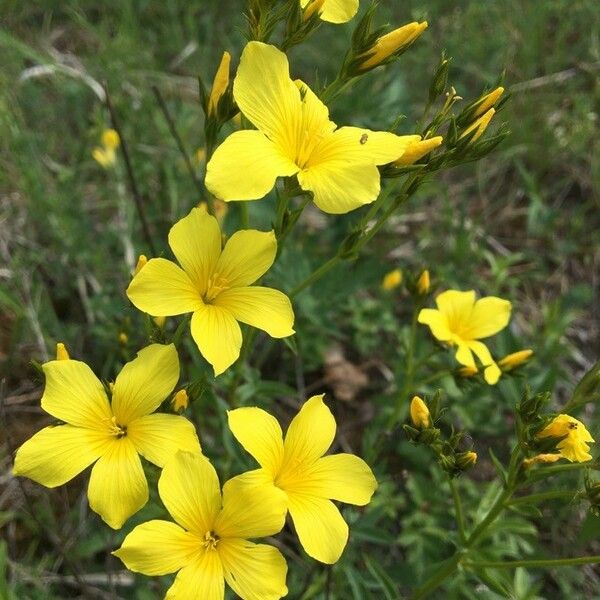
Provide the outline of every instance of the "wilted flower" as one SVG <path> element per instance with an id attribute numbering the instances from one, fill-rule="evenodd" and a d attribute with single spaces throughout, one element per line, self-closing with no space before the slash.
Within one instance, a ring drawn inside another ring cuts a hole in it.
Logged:
<path id="1" fill-rule="evenodd" d="M 561 414 L 556 417 L 541 431 L 536 434 L 536 438 L 564 438 L 557 444 L 556 449 L 560 451 L 560 455 L 572 462 L 583 462 L 592 460 L 592 456 L 589 453 L 589 443 L 595 442 L 594 440 L 582 422 L 569 415 Z"/>

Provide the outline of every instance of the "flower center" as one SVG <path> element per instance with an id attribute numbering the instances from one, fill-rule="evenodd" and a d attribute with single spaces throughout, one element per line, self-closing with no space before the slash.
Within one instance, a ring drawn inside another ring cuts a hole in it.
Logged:
<path id="1" fill-rule="evenodd" d="M 109 428 L 110 433 L 118 439 L 124 438 L 127 434 L 127 425 L 121 425 L 116 422 L 116 418 L 117 417 L 113 416 L 110 421 Z"/>
<path id="2" fill-rule="evenodd" d="M 204 540 L 202 543 L 202 547 L 206 550 L 215 550 L 220 538 L 214 532 L 210 531 L 205 533 Z"/>
<path id="3" fill-rule="evenodd" d="M 228 280 L 219 273 L 215 273 L 214 275 L 209 278 L 208 282 L 207 289 L 204 295 L 204 300 L 207 302 L 214 300 L 221 292 L 229 288 Z"/>

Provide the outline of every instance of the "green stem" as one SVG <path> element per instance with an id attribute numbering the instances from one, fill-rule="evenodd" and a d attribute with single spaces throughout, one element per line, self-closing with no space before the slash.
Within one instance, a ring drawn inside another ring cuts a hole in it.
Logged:
<path id="1" fill-rule="evenodd" d="M 456 521 L 458 529 L 460 542 L 464 545 L 466 541 L 465 522 L 462 504 L 455 479 L 449 476 L 449 483 L 454 503 Z"/>
<path id="2" fill-rule="evenodd" d="M 505 489 L 498 497 L 484 518 L 476 527 L 467 539 L 465 543 L 465 547 L 471 547 L 483 534 L 492 522 L 496 520 L 496 519 L 505 507 L 506 503 L 514 491 L 510 489 Z"/>
<path id="3" fill-rule="evenodd" d="M 449 577 L 453 574 L 463 558 L 462 552 L 458 552 L 449 559 L 448 563 L 433 575 L 421 586 L 415 590 L 411 596 L 411 600 L 418 600 L 424 598 L 437 588 Z"/>
<path id="4" fill-rule="evenodd" d="M 303 281 L 292 290 L 288 295 L 291 298 L 295 296 L 318 280 L 334 267 L 341 261 L 340 255 L 336 255 L 330 259 L 318 268 Z"/>
<path id="5" fill-rule="evenodd" d="M 598 465 L 590 465 L 590 463 L 571 463 L 540 468 L 530 474 L 528 481 L 531 482 L 535 482 L 550 476 L 567 471 L 573 471 L 590 468 L 598 468 Z"/>
<path id="6" fill-rule="evenodd" d="M 240 210 L 240 221 L 242 229 L 249 229 L 249 217 L 248 202 L 244 201 L 239 202 Z"/>
<path id="7" fill-rule="evenodd" d="M 323 103 L 329 105 L 344 91 L 354 82 L 354 78 L 347 79 L 339 73 L 338 76 L 325 88 L 321 94 L 321 99 Z"/>
<path id="8" fill-rule="evenodd" d="M 536 504 L 546 500 L 557 499 L 567 499 L 571 500 L 575 498 L 577 492 L 562 490 L 554 490 L 556 491 L 551 491 L 523 496 L 511 499 L 508 505 L 513 506 L 527 504 Z"/>
<path id="9" fill-rule="evenodd" d="M 444 369 L 440 371 L 439 371 L 420 381 L 421 386 L 423 386 L 442 377 L 451 373 L 452 373 L 452 371 L 448 369 Z"/>
<path id="10" fill-rule="evenodd" d="M 600 564 L 600 554 L 593 556 L 586 556 L 574 558 L 550 559 L 515 560 L 511 561 L 465 561 L 465 566 L 476 568 L 515 568 L 519 567 L 528 568 L 549 568 L 563 566 L 568 566 L 588 564 Z"/>

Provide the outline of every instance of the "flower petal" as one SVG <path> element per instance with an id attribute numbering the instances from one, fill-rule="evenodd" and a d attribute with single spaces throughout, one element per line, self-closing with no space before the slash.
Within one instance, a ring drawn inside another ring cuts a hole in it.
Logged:
<path id="1" fill-rule="evenodd" d="M 262 409 L 255 407 L 245 407 L 227 411 L 229 427 L 234 436 L 247 452 L 253 456 L 264 469 L 274 476 L 282 462 L 283 456 L 283 440 L 282 431 L 277 419 Z"/>
<path id="2" fill-rule="evenodd" d="M 125 538 L 120 548 L 112 554 L 118 557 L 130 571 L 141 573 L 150 576 L 160 576 L 175 572 L 188 564 L 200 554 L 201 540 L 195 535 L 185 531 L 174 523 L 161 520 L 153 520 L 137 526 Z"/>
<path id="3" fill-rule="evenodd" d="M 218 263 L 216 271 L 227 283 L 227 287 L 241 287 L 250 285 L 260 278 L 272 265 L 275 259 L 277 250 L 277 241 L 273 231 L 265 232 L 254 230 L 240 230 L 233 234 L 226 244 Z"/>
<path id="4" fill-rule="evenodd" d="M 233 95 L 240 110 L 253 124 L 281 149 L 288 158 L 294 160 L 296 148 L 296 137 L 301 118 L 301 99 L 300 92 L 289 76 L 289 65 L 286 55 L 275 47 L 261 42 L 251 41 L 244 48 L 233 87 Z"/>
<path id="5" fill-rule="evenodd" d="M 154 316 L 172 316 L 192 312 L 202 305 L 200 290 L 196 288 L 188 275 L 173 262 L 162 258 L 156 258 L 150 260 L 135 276 L 126 290 L 127 295 L 131 302 L 139 309 Z"/>
<path id="6" fill-rule="evenodd" d="M 294 314 L 290 300 L 284 293 L 270 288 L 257 286 L 231 288 L 220 293 L 213 303 L 228 310 L 236 320 L 265 331 L 272 337 L 277 338 L 287 337 L 295 333 L 293 328 Z"/>
<path id="7" fill-rule="evenodd" d="M 21 446 L 16 452 L 13 470 L 14 475 L 27 477 L 47 487 L 52 488 L 63 484 L 72 479 L 101 456 L 106 449 L 111 439 L 107 433 L 68 425 L 48 426 L 38 432 Z"/>
<path id="8" fill-rule="evenodd" d="M 273 484 L 267 485 L 248 486 L 238 479 L 234 478 L 223 487 L 223 507 L 214 524 L 214 531 L 221 538 L 240 538 L 244 539 L 262 537 L 276 534 L 283 528 L 287 511 L 287 495 Z"/>
<path id="9" fill-rule="evenodd" d="M 306 401 L 298 413 L 291 422 L 284 441 L 284 464 L 281 470 L 294 469 L 301 464 L 307 466 L 325 454 L 331 445 L 335 436 L 336 430 L 335 420 L 330 410 L 323 402 L 324 394 L 312 397 Z"/>
<path id="10" fill-rule="evenodd" d="M 203 552 L 198 559 L 193 561 L 182 569 L 177 575 L 173 584 L 166 593 L 165 600 L 188 600 L 192 599 L 213 600 L 224 600 L 224 580 L 222 564 L 218 553 L 213 550 Z"/>
<path id="11" fill-rule="evenodd" d="M 501 369 L 500 369 L 496 363 L 492 363 L 491 365 L 487 366 L 484 370 L 484 378 L 486 382 L 490 385 L 495 385 L 498 381 L 502 373 Z"/>
<path id="12" fill-rule="evenodd" d="M 448 326 L 448 321 L 445 315 L 440 310 L 424 308 L 419 313 L 418 318 L 418 322 L 429 326 L 432 334 L 435 338 L 441 341 L 448 341 L 452 339 L 453 335 Z"/>
<path id="13" fill-rule="evenodd" d="M 192 315 L 191 328 L 192 336 L 204 358 L 213 366 L 215 376 L 219 375 L 235 362 L 239 356 L 242 343 L 242 335 L 239 325 L 231 313 L 224 308 L 212 305 L 205 305 Z"/>
<path id="14" fill-rule="evenodd" d="M 174 345 L 153 344 L 140 350 L 136 358 L 126 364 L 116 378 L 112 394 L 112 409 L 118 425 L 127 425 L 142 416 L 152 413 L 166 398 L 173 390 L 179 378 L 179 361 L 177 351 Z"/>
<path id="15" fill-rule="evenodd" d="M 141 463 L 134 446 L 126 437 L 119 439 L 115 438 L 101 458 L 97 461 L 92 470 L 88 490 L 88 496 L 90 507 L 113 529 L 120 529 L 125 521 L 145 505 L 149 496 L 147 483 Z"/>
<path id="16" fill-rule="evenodd" d="M 465 366 L 471 367 L 476 369 L 476 366 L 474 358 L 468 343 L 460 341 L 457 342 L 457 350 L 455 354 L 456 361 Z"/>
<path id="17" fill-rule="evenodd" d="M 245 600 L 277 600 L 286 595 L 288 591 L 286 586 L 287 564 L 281 553 L 274 547 L 264 544 L 255 544 L 243 539 L 224 539 L 219 542 L 218 551 L 223 567 L 225 579 L 228 584 L 239 597 Z"/>
<path id="18" fill-rule="evenodd" d="M 41 407 L 47 412 L 56 418 L 76 426 L 102 429 L 105 424 L 110 421 L 112 415 L 107 397 L 102 384 L 87 364 L 76 360 L 55 360 L 46 363 L 42 366 L 46 379 L 44 393 L 41 400 Z"/>
<path id="19" fill-rule="evenodd" d="M 494 361 L 487 346 L 483 343 L 478 341 L 469 341 L 467 345 L 471 351 L 475 354 L 480 361 L 483 366 L 488 366 L 494 364 Z"/>
<path id="20" fill-rule="evenodd" d="M 467 334 L 470 339 L 480 339 L 489 337 L 496 334 L 507 326 L 510 319 L 512 306 L 510 301 L 495 297 L 489 296 L 480 299 L 476 301 L 470 315 Z"/>
<path id="21" fill-rule="evenodd" d="M 369 466 L 360 458 L 351 454 L 342 453 L 319 458 L 303 475 L 303 481 L 293 488 L 293 493 L 299 492 L 304 495 L 311 495 L 362 506 L 369 503 L 373 494 L 377 487 L 377 482 Z"/>
<path id="22" fill-rule="evenodd" d="M 270 140 L 261 131 L 251 130 L 232 132 L 216 150 L 208 164 L 205 182 L 207 189 L 218 198 L 225 201 L 248 200 L 261 199 L 272 190 L 278 177 L 295 175 L 299 168 Z"/>
<path id="23" fill-rule="evenodd" d="M 216 218 L 210 215 L 202 208 L 194 208 L 188 215 L 174 224 L 169 233 L 168 239 L 170 247 L 186 273 L 194 284 L 196 290 L 202 295 L 206 292 L 208 281 L 213 271 L 221 252 L 221 232 Z"/>
<path id="24" fill-rule="evenodd" d="M 446 317 L 450 330 L 454 332 L 461 330 L 460 325 L 468 323 L 475 301 L 476 296 L 474 290 L 468 291 L 447 290 L 437 296 L 435 300 L 438 308 Z"/>
<path id="25" fill-rule="evenodd" d="M 156 413 L 144 416 L 134 420 L 128 426 L 127 435 L 135 446 L 137 451 L 149 461 L 162 468 L 169 459 L 179 450 L 200 454 L 201 450 L 195 427 L 189 420 L 181 416 Z"/>
<path id="26" fill-rule="evenodd" d="M 359 6 L 359 0 L 325 0 L 319 15 L 322 20 L 325 21 L 336 24 L 344 23 L 352 19 L 357 13 Z M 310 0 L 301 0 L 301 6 L 304 8 Z"/>
<path id="27" fill-rule="evenodd" d="M 188 452 L 179 452 L 165 464 L 158 483 L 159 494 L 165 506 L 176 522 L 187 530 L 195 533 L 204 538 L 205 533 L 212 530 L 214 522 L 221 508 L 221 497 L 219 481 L 215 470 L 206 457 Z"/>
<path id="28" fill-rule="evenodd" d="M 348 538 L 348 527 L 337 508 L 331 501 L 317 497 L 298 494 L 288 494 L 289 500 L 289 510 L 301 544 L 308 555 L 321 562 L 328 564 L 333 564 L 339 559 L 346 545 Z"/>

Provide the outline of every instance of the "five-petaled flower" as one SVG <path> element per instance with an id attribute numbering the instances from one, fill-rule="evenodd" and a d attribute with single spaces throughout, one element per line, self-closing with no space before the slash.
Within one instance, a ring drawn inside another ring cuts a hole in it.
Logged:
<path id="1" fill-rule="evenodd" d="M 257 129 L 240 131 L 231 134 L 217 149 L 207 166 L 206 186 L 217 197 L 225 201 L 261 199 L 274 187 L 277 178 L 296 175 L 302 189 L 313 193 L 315 204 L 323 211 L 334 214 L 345 213 L 376 200 L 380 191 L 380 175 L 377 165 L 384 165 L 400 158 L 408 146 L 421 138 L 414 135 L 400 136 L 387 132 L 377 132 L 355 127 L 337 127 L 329 118 L 328 109 L 302 81 L 290 79 L 287 56 L 273 46 L 254 41 L 245 46 L 233 87 L 233 95 L 240 110 Z"/>
<path id="2" fill-rule="evenodd" d="M 193 424 L 182 416 L 153 413 L 173 390 L 179 377 L 179 361 L 174 345 L 153 344 L 140 351 L 135 359 L 125 365 L 112 386 L 112 398 L 110 402 L 103 385 L 85 363 L 70 359 L 50 361 L 43 365 L 47 385 L 40 403 L 44 410 L 66 424 L 45 427 L 17 450 L 13 471 L 15 475 L 25 476 L 50 488 L 64 484 L 93 463 L 88 490 L 89 505 L 111 528 L 118 529 L 132 515 L 144 506 L 148 499 L 148 486 L 138 454 L 160 467 L 180 449 L 200 454 L 200 446 Z"/>
<path id="3" fill-rule="evenodd" d="M 256 407 L 239 408 L 228 412 L 229 427 L 238 441 L 259 462 L 260 468 L 231 479 L 224 487 L 241 484 L 255 490 L 263 490 L 275 501 L 281 497 L 285 499 L 301 544 L 310 556 L 324 563 L 333 564 L 341 555 L 348 540 L 348 526 L 332 500 L 363 506 L 369 502 L 378 484 L 368 465 L 357 456 L 345 453 L 323 456 L 332 444 L 336 431 L 335 419 L 320 395 L 310 398 L 291 422 L 284 441 L 281 428 L 276 419 L 264 410 Z"/>
<path id="4" fill-rule="evenodd" d="M 284 558 L 278 550 L 270 545 L 252 543 L 248 539 L 272 535 L 279 532 L 283 526 L 286 512 L 285 503 L 281 498 L 273 498 L 259 491 L 251 495 L 236 485 L 226 486 L 222 498 L 217 473 L 205 457 L 180 451 L 164 467 L 158 485 L 160 497 L 176 523 L 162 520 L 153 520 L 137 526 L 125 539 L 120 549 L 114 552 L 130 570 L 157 577 L 179 571 L 166 596 L 167 600 L 223 600 L 225 581 L 242 600 L 276 600 L 287 594 L 286 580 L 287 566 Z"/>
<path id="5" fill-rule="evenodd" d="M 476 299 L 475 291 L 463 291 L 449 290 L 440 294 L 436 298 L 437 309 L 422 309 L 418 316 L 418 322 L 429 326 L 434 337 L 443 342 L 457 346 L 456 358 L 459 363 L 467 367 L 476 368 L 473 352 L 485 367 L 484 376 L 488 384 L 496 384 L 501 373 L 485 344 L 479 340 L 494 335 L 508 325 L 511 312 L 511 302 L 493 296 Z"/>
<path id="6" fill-rule="evenodd" d="M 536 437 L 541 439 L 546 438 L 564 438 L 555 446 L 561 456 L 572 462 L 585 462 L 593 459 L 589 452 L 589 444 L 595 441 L 590 434 L 582 422 L 569 415 L 563 414 L 558 414 L 544 429 L 537 433 Z"/>
<path id="7" fill-rule="evenodd" d="M 352 19 L 357 13 L 359 6 L 359 0 L 300 0 L 300 4 L 305 12 L 305 18 L 311 17 L 314 12 L 318 12 L 320 19 L 332 23 L 337 24 L 344 23 Z"/>
<path id="8" fill-rule="evenodd" d="M 294 316 L 290 301 L 282 292 L 270 288 L 251 285 L 269 269 L 276 257 L 277 245 L 274 233 L 251 230 L 240 230 L 233 234 L 222 250 L 221 245 L 221 233 L 217 219 L 211 216 L 202 208 L 195 208 L 170 229 L 169 244 L 181 266 L 163 258 L 152 258 L 134 277 L 127 290 L 128 297 L 138 309 L 156 316 L 170 316 L 192 312 L 191 333 L 201 353 L 214 368 L 215 375 L 221 374 L 239 357 L 242 341 L 242 335 L 238 321 L 260 328 L 276 339 L 292 335 Z"/>

